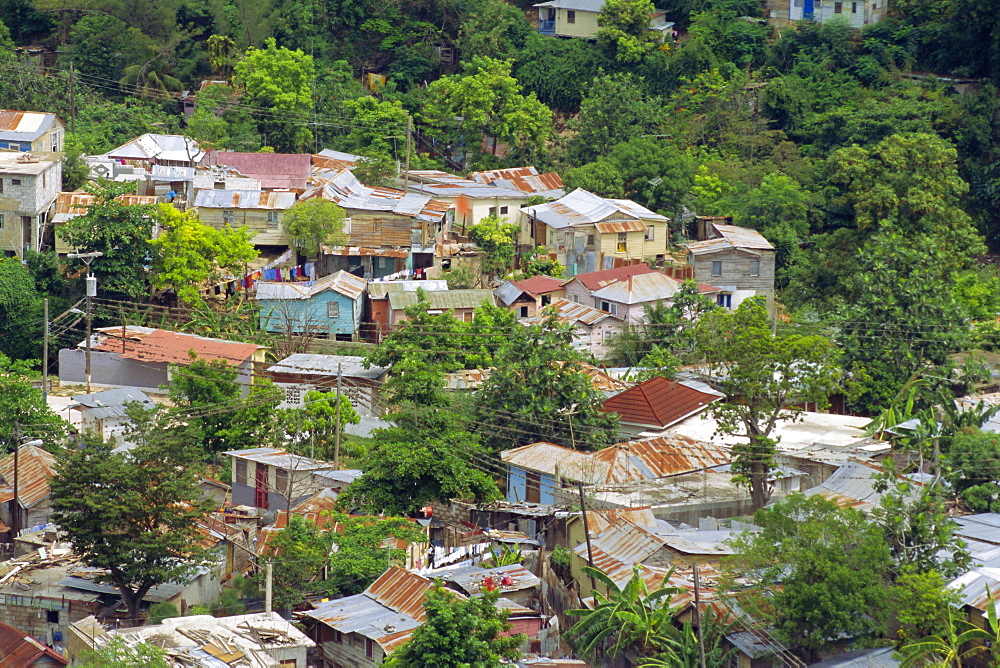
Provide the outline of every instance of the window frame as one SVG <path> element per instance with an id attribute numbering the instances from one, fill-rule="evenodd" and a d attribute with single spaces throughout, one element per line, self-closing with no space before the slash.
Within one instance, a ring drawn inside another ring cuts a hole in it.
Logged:
<path id="1" fill-rule="evenodd" d="M 619 253 L 628 253 L 628 234 L 624 232 L 617 233 L 616 252 Z"/>
<path id="2" fill-rule="evenodd" d="M 274 491 L 284 496 L 289 487 L 289 470 L 279 467 L 275 467 L 275 478 Z"/>
<path id="3" fill-rule="evenodd" d="M 713 260 L 711 266 L 711 276 L 716 277 L 722 276 L 723 266 L 723 262 L 720 260 Z"/>
<path id="4" fill-rule="evenodd" d="M 235 224 L 235 209 L 223 209 L 223 222 L 226 224 Z"/>
<path id="5" fill-rule="evenodd" d="M 834 14 L 842 14 L 843 12 L 843 2 L 840 0 L 834 2 Z"/>
<path id="6" fill-rule="evenodd" d="M 374 641 L 369 638 L 365 638 L 365 654 L 366 658 L 374 659 Z"/>
<path id="7" fill-rule="evenodd" d="M 247 485 L 248 465 L 247 459 L 236 459 L 234 466 L 234 480 L 235 484 Z"/>
<path id="8" fill-rule="evenodd" d="M 507 206 L 502 206 L 500 207 L 499 208 L 499 215 L 508 215 L 509 211 L 509 207 Z"/>
<path id="9" fill-rule="evenodd" d="M 327 317 L 331 319 L 340 319 L 340 303 L 336 301 L 327 302 Z"/>
<path id="10" fill-rule="evenodd" d="M 567 10 L 566 20 L 568 24 L 576 24 L 576 14 L 575 10 Z"/>
<path id="11" fill-rule="evenodd" d="M 648 225 L 646 229 L 645 240 L 648 241 L 655 241 L 655 225 Z"/>
<path id="12" fill-rule="evenodd" d="M 756 260 L 750 260 L 749 267 L 749 275 L 752 277 L 760 277 L 760 259 Z"/>

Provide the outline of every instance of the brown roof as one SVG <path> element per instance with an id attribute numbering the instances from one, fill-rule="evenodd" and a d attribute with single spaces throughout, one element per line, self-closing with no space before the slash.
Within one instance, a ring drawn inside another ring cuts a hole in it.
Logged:
<path id="1" fill-rule="evenodd" d="M 615 444 L 591 455 L 602 475 L 602 483 L 617 484 L 659 478 L 701 470 L 731 462 L 730 451 L 725 447 L 692 439 L 676 434 L 667 435 Z"/>
<path id="2" fill-rule="evenodd" d="M 93 204 L 95 198 L 94 194 L 83 192 L 60 192 L 57 199 L 55 214 L 86 214 L 89 206 Z M 155 205 L 159 201 L 156 196 L 121 195 L 114 199 L 126 205 Z"/>
<path id="3" fill-rule="evenodd" d="M 46 658 L 44 665 L 68 665 L 68 660 L 64 657 L 16 628 L 0 621 L 0 665 L 13 668 L 20 668 L 30 666 L 39 659 Z"/>
<path id="4" fill-rule="evenodd" d="M 629 388 L 605 401 L 602 408 L 603 412 L 618 413 L 622 422 L 664 428 L 674 424 L 702 410 L 721 397 L 704 392 L 661 377 L 656 377 Z"/>
<path id="5" fill-rule="evenodd" d="M 97 331 L 108 335 L 93 346 L 94 350 L 117 353 L 123 358 L 152 362 L 165 362 L 186 365 L 192 361 L 187 351 L 193 350 L 199 358 L 212 361 L 221 360 L 235 366 L 249 360 L 260 347 L 256 344 L 252 344 L 214 339 L 188 334 L 164 330 L 143 328 L 126 328 L 123 339 L 121 327 L 107 327 Z"/>
<path id="6" fill-rule="evenodd" d="M 595 224 L 597 231 L 602 234 L 635 232 L 640 231 L 645 231 L 647 227 L 643 221 L 637 220 L 622 220 L 624 221 L 600 222 Z"/>
<path id="7" fill-rule="evenodd" d="M 208 154 L 207 163 L 232 167 L 245 176 L 260 179 L 262 189 L 278 189 L 305 190 L 310 175 L 312 158 L 309 154 L 250 153 L 238 152 L 213 152 Z"/>
<path id="8" fill-rule="evenodd" d="M 523 280 L 514 282 L 515 286 L 522 291 L 535 296 L 558 290 L 562 287 L 564 280 L 549 276 L 541 275 L 537 275 Z"/>
<path id="9" fill-rule="evenodd" d="M 612 269 L 586 273 L 577 275 L 571 279 L 566 280 L 563 284 L 565 285 L 574 280 L 579 280 L 584 286 L 588 290 L 592 292 L 611 284 L 628 278 L 632 276 L 655 273 L 655 270 L 651 268 L 645 263 L 620 267 Z"/>
<path id="10" fill-rule="evenodd" d="M 399 567 L 391 567 L 363 592 L 369 597 L 388 608 L 392 610 L 409 616 L 420 622 L 425 620 L 424 598 L 427 591 L 433 587 L 433 583 L 428 579 Z"/>
<path id="11" fill-rule="evenodd" d="M 55 473 L 56 458 L 50 453 L 36 446 L 30 445 L 22 445 L 18 455 L 18 494 L 20 505 L 25 508 L 32 508 L 47 497 L 50 492 L 49 480 Z M 13 485 L 13 468 L 14 455 L 13 452 L 0 461 L 0 475 L 7 485 Z M 11 486 L 0 490 L 0 503 L 4 503 L 13 499 L 13 490 Z"/>
<path id="12" fill-rule="evenodd" d="M 534 167 L 516 167 L 510 168 L 493 170 L 471 173 L 468 178 L 480 183 L 490 184 L 498 180 L 507 181 L 509 185 L 518 190 L 529 193 L 550 191 L 559 189 L 563 187 L 563 181 L 557 172 L 538 174 Z"/>

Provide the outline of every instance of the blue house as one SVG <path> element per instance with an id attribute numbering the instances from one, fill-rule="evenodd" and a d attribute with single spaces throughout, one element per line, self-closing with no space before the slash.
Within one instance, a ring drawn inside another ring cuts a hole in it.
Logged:
<path id="1" fill-rule="evenodd" d="M 332 339 L 357 340 L 362 314 L 363 297 L 368 282 L 343 270 L 315 281 L 312 285 L 302 283 L 258 282 L 257 299 L 261 308 L 261 327 L 270 332 L 319 335 Z"/>

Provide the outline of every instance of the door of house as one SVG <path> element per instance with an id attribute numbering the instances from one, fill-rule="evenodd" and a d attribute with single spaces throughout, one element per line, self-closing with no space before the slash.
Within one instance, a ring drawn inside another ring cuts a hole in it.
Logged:
<path id="1" fill-rule="evenodd" d="M 264 509 L 268 509 L 268 469 L 265 467 L 258 467 L 256 470 L 255 483 L 255 506 Z"/>

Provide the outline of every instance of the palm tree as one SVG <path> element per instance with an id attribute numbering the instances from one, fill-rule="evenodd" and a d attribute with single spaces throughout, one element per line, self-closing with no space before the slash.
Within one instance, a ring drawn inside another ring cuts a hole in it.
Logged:
<path id="1" fill-rule="evenodd" d="M 566 611 L 568 615 L 582 617 L 567 633 L 579 655 L 589 655 L 602 645 L 610 641 L 607 653 L 614 657 L 626 651 L 633 651 L 642 657 L 678 649 L 681 645 L 680 631 L 673 623 L 675 611 L 669 604 L 670 598 L 684 590 L 678 587 L 662 586 L 650 594 L 636 564 L 628 582 L 622 587 L 600 570 L 587 566 L 583 567 L 584 573 L 605 585 L 609 593 L 607 597 L 594 589 L 595 609 L 579 609 Z M 668 582 L 672 570 L 663 581 Z"/>
<path id="2" fill-rule="evenodd" d="M 698 644 L 697 630 L 690 621 L 685 621 L 680 631 L 679 644 L 675 647 L 671 647 L 640 664 L 640 668 L 698 668 L 700 664 L 700 652 Z M 723 641 L 732 626 L 716 615 L 711 607 L 706 607 L 702 615 L 702 630 L 705 646 L 706 665 L 714 668 L 728 666 L 737 653 L 737 649 L 733 647 L 726 649 Z"/>
<path id="3" fill-rule="evenodd" d="M 165 72 L 169 56 L 177 45 L 176 40 L 157 48 L 152 45 L 147 45 L 144 50 L 144 55 L 140 57 L 140 61 L 131 64 L 125 67 L 119 83 L 131 85 L 142 89 L 143 94 L 164 93 L 183 89 L 183 82 Z"/>
<path id="4" fill-rule="evenodd" d="M 901 668 L 907 668 L 930 665 L 941 668 L 961 668 L 964 659 L 987 650 L 984 644 L 972 644 L 976 641 L 994 640 L 990 634 L 963 619 L 960 611 L 949 607 L 947 610 L 948 622 L 945 626 L 946 631 L 937 636 L 930 636 L 919 641 L 903 647 L 900 652 L 904 657 L 900 664 Z"/>

